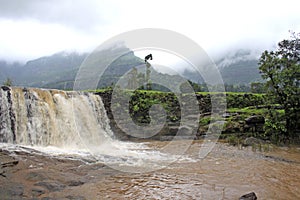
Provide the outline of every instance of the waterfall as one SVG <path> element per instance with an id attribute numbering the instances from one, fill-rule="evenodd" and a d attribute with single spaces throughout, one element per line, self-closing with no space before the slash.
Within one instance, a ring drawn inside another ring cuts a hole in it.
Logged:
<path id="1" fill-rule="evenodd" d="M 5 143 L 10 143 L 37 146 L 51 146 L 77 148 L 86 145 L 98 145 L 112 139 L 113 134 L 110 128 L 108 118 L 100 96 L 85 92 L 50 90 L 27 88 L 19 88 L 2 86 L 0 89 L 0 142 Z"/>
<path id="2" fill-rule="evenodd" d="M 109 121 L 101 97 L 87 92 L 67 91 L 52 90 L 28 88 L 19 88 L 2 86 L 0 89 L 0 142 L 3 147 L 10 149 L 18 148 L 20 146 L 30 147 L 48 155 L 60 155 L 77 159 L 86 158 L 99 162 L 102 162 L 117 170 L 129 172 L 133 173 L 151 171 L 160 169 L 177 160 L 181 155 L 174 155 L 152 149 L 145 144 L 141 143 L 125 142 L 114 139 L 114 135 L 110 128 Z"/>

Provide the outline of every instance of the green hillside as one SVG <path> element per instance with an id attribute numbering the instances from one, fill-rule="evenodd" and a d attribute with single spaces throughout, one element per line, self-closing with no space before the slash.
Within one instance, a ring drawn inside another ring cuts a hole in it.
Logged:
<path id="1" fill-rule="evenodd" d="M 78 71 L 82 63 L 89 54 L 85 53 L 86 54 L 60 52 L 50 56 L 43 57 L 30 61 L 23 65 L 18 63 L 8 63 L 4 61 L 0 61 L 0 83 L 2 83 L 8 78 L 12 79 L 15 86 L 35 87 L 45 88 L 68 89 L 72 89 Z M 252 82 L 261 80 L 258 68 L 257 59 L 251 58 L 248 51 L 238 51 L 229 56 L 225 56 L 215 62 L 219 68 L 225 84 L 240 85 L 248 85 Z M 133 52 L 125 46 L 119 46 L 99 51 L 96 56 L 97 62 L 102 59 L 108 59 L 120 51 L 125 51 L 129 52 L 116 60 L 106 69 L 98 84 L 99 88 L 109 86 L 117 82 L 121 76 L 133 68 L 144 63 L 143 60 L 135 56 Z M 186 78 L 196 83 L 203 83 L 203 78 L 198 74 L 185 69 L 182 75 Z M 96 67 L 94 71 L 98 71 Z"/>
<path id="2" fill-rule="evenodd" d="M 8 78 L 12 79 L 15 86 L 35 87 L 42 88 L 68 89 L 72 89 L 78 71 L 82 63 L 89 54 L 84 54 L 60 52 L 51 56 L 42 57 L 28 62 L 24 65 L 18 64 L 9 64 L 4 61 L 0 62 L 0 82 L 3 83 Z M 129 53 L 121 57 L 115 61 L 107 68 L 102 77 L 104 77 L 99 83 L 98 87 L 104 87 L 116 82 L 122 75 L 134 66 L 139 65 L 144 61 L 138 58 L 128 49 Z M 109 54 L 113 54 L 119 49 L 109 49 L 98 53 L 103 57 L 109 57 Z M 123 49 L 127 47 L 119 47 Z"/>
<path id="3" fill-rule="evenodd" d="M 244 61 L 240 61 L 220 69 L 222 77 L 224 82 L 228 84 L 249 84 L 249 83 L 261 80 L 261 77 L 259 72 L 257 60 L 248 60 Z"/>

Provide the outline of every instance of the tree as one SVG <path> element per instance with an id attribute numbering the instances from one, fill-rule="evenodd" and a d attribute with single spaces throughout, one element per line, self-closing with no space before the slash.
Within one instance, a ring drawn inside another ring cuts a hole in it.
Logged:
<path id="1" fill-rule="evenodd" d="M 8 86 L 9 86 L 9 87 L 13 85 L 13 81 L 9 78 L 7 78 L 6 81 L 3 82 L 3 85 Z"/>
<path id="2" fill-rule="evenodd" d="M 251 86 L 251 92 L 254 93 L 264 93 L 266 92 L 265 88 L 265 84 L 260 82 L 252 82 L 250 88 Z"/>
<path id="3" fill-rule="evenodd" d="M 266 81 L 266 86 L 268 90 L 267 94 L 269 99 L 276 103 L 281 105 L 284 110 L 283 120 L 285 128 L 281 130 L 286 138 L 289 138 L 296 135 L 299 130 L 300 106 L 300 38 L 300 34 L 291 33 L 291 39 L 282 41 L 278 43 L 277 49 L 273 51 L 267 51 L 263 52 L 259 60 L 259 69 L 262 76 Z"/>

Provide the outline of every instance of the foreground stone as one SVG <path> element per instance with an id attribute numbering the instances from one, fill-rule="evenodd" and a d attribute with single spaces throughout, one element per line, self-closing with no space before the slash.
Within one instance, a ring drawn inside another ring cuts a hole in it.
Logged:
<path id="1" fill-rule="evenodd" d="M 40 186 L 44 188 L 45 188 L 51 192 L 57 191 L 61 191 L 62 190 L 66 187 L 65 185 L 58 182 L 50 181 L 42 181 L 44 182 L 39 182 L 34 185 L 36 186 Z"/>
<path id="2" fill-rule="evenodd" d="M 265 144 L 267 143 L 263 140 L 257 138 L 251 137 L 247 138 L 244 140 L 244 145 L 249 146 L 258 145 Z"/>
<path id="3" fill-rule="evenodd" d="M 6 184 L 1 183 L 0 186 L 0 199 L 2 200 L 17 199 L 21 199 L 24 193 L 24 187 L 23 185 L 19 183 L 13 182 L 8 183 L 4 182 Z"/>
<path id="4" fill-rule="evenodd" d="M 240 197 L 239 200 L 257 200 L 257 198 L 256 194 L 253 192 L 246 194 Z"/>

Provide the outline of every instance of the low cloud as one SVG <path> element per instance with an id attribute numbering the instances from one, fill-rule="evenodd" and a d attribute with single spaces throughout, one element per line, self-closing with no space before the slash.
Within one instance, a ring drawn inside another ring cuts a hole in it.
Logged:
<path id="1" fill-rule="evenodd" d="M 93 0 L 86 1 L 74 0 L 17 0 L 0 0 L 0 19 L 10 19 L 19 21 L 26 20 L 36 20 L 42 23 L 50 23 L 59 24 L 79 30 L 84 31 L 91 31 L 95 28 L 97 24 L 108 24 L 114 17 L 113 15 L 105 11 L 105 7 L 107 7 L 110 2 L 101 1 L 101 5 L 99 7 L 99 1 Z M 117 12 L 113 14 L 116 15 Z"/>
<path id="2" fill-rule="evenodd" d="M 260 52 L 272 48 L 276 43 L 285 38 L 289 38 L 289 30 L 300 31 L 299 0 L 287 0 L 283 2 L 268 2 L 257 0 L 247 2 L 232 0 L 223 1 L 213 0 L 188 1 L 152 0 L 146 4 L 139 0 L 124 1 L 120 0 L 0 0 L 0 58 L 20 59 L 24 60 L 50 54 L 67 49 L 72 49 L 82 51 L 96 47 L 109 38 L 123 32 L 141 28 L 161 28 L 175 31 L 182 34 L 198 43 L 209 55 L 215 61 L 224 57 L 229 52 L 241 49 L 248 49 Z"/>

